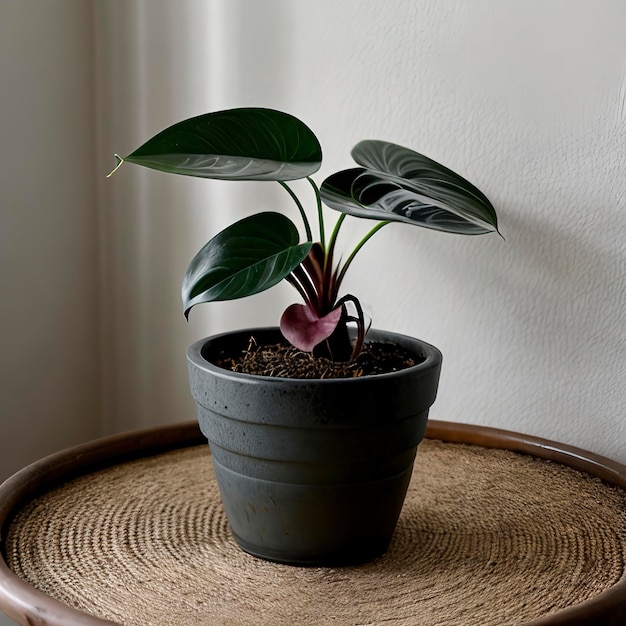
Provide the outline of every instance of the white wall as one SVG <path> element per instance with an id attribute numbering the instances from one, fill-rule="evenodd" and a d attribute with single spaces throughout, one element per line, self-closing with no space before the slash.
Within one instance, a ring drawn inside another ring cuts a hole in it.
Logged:
<path id="1" fill-rule="evenodd" d="M 320 135 L 326 162 L 317 178 L 350 164 L 349 150 L 361 137 L 384 138 L 420 150 L 466 175 L 491 197 L 498 209 L 506 242 L 495 236 L 463 238 L 393 224 L 369 244 L 349 274 L 347 288 L 361 297 L 377 326 L 417 335 L 440 346 L 445 360 L 440 395 L 432 417 L 492 425 L 563 440 L 626 461 L 624 417 L 625 208 L 624 149 L 626 40 L 622 36 L 626 7 L 621 0 L 500 2 L 332 0 L 180 0 L 70 1 L 2 0 L 0 63 L 3 93 L 1 186 L 2 210 L 2 469 L 4 473 L 49 451 L 98 434 L 196 417 L 187 387 L 184 351 L 192 340 L 225 328 L 274 323 L 295 294 L 285 285 L 247 301 L 196 308 L 188 325 L 180 311 L 180 280 L 190 257 L 217 227 L 249 211 L 273 207 L 292 211 L 280 189 L 185 179 L 126 166 L 106 181 L 114 152 L 128 153 L 153 133 L 184 117 L 231 106 L 262 105 L 288 110 L 304 120 Z"/>
<path id="2" fill-rule="evenodd" d="M 625 392 L 626 266 L 626 155 L 624 148 L 626 137 L 626 5 L 619 0 L 594 3 L 569 1 L 505 2 L 493 0 L 476 3 L 398 1 L 394 2 L 298 3 L 297 29 L 288 36 L 295 50 L 289 60 L 290 104 L 321 134 L 333 164 L 361 137 L 385 138 L 413 147 L 465 174 L 487 193 L 497 206 L 506 243 L 496 237 L 465 238 L 395 226 L 381 233 L 350 274 L 350 290 L 362 296 L 377 325 L 416 334 L 438 345 L 445 352 L 441 392 L 431 417 L 492 425 L 554 438 L 626 460 Z"/>
<path id="3" fill-rule="evenodd" d="M 54 451 L 96 436 L 99 426 L 98 375 L 97 234 L 94 152 L 92 71 L 93 67 L 91 6 L 79 0 L 56 0 L 50 3 L 31 0 L 3 0 L 0 7 L 0 285 L 0 481 L 24 465 Z"/>
<path id="4" fill-rule="evenodd" d="M 182 3 L 199 17 L 190 29 L 174 15 L 160 28 L 157 15 L 164 3 L 152 2 L 141 24 L 148 46 L 125 57 L 125 64 L 146 63 L 139 84 L 128 82 L 127 98 L 145 96 L 138 111 L 121 99 L 111 103 L 110 115 L 138 115 L 142 125 L 111 130 L 106 139 L 117 151 L 131 150 L 155 131 L 190 114 L 231 106 L 260 105 L 285 109 L 304 119 L 319 135 L 327 157 L 320 176 L 350 164 L 349 150 L 359 138 L 383 138 L 415 148 L 463 173 L 485 191 L 497 206 L 506 242 L 495 236 L 466 238 L 393 225 L 369 244 L 350 273 L 347 288 L 361 297 L 378 326 L 418 335 L 443 349 L 445 362 L 440 395 L 431 417 L 492 425 L 554 438 L 626 461 L 624 312 L 625 262 L 625 133 L 626 5 L 620 0 L 503 2 L 496 0 L 469 3 L 429 0 L 314 2 L 232 0 L 228 2 Z M 182 362 L 183 342 L 219 329 L 274 321 L 293 295 L 282 287 L 248 303 L 210 306 L 192 316 L 190 328 L 182 331 L 176 290 L 187 260 L 220 221 L 215 212 L 251 202 L 255 193 L 204 182 L 180 180 L 126 166 L 111 181 L 116 212 L 141 210 L 134 193 L 149 199 L 144 226 L 164 236 L 158 247 L 145 249 L 145 267 L 168 267 L 167 283 L 144 285 L 133 306 L 145 306 L 150 319 L 156 315 L 157 293 L 165 305 L 158 310 L 161 329 L 143 327 L 146 346 L 157 340 L 166 377 L 160 377 L 154 362 L 145 369 L 142 391 L 152 388 L 158 401 L 143 409 L 142 422 L 168 420 L 192 413 L 184 379 L 165 363 Z M 155 51 L 164 41 L 175 44 L 177 60 L 191 44 L 210 62 L 188 53 L 183 74 L 170 74 Z M 192 244 L 187 255 L 173 245 L 170 235 Z M 122 382 L 117 386 L 137 402 L 147 403 Z M 124 356 L 114 371 L 136 372 Z M 286 208 L 284 202 L 264 195 L 258 202 Z M 172 220 L 170 209 L 177 213 L 167 233 L 160 230 L 159 220 Z M 115 327 L 116 337 L 126 336 L 121 317 Z M 178 237 L 191 224 L 195 232 Z M 152 324 L 137 316 L 137 325 Z"/>

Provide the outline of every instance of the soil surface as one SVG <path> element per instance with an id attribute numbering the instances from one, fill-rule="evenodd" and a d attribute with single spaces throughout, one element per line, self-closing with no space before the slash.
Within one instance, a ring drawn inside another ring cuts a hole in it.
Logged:
<path id="1" fill-rule="evenodd" d="M 305 352 L 287 344 L 258 345 L 252 336 L 248 347 L 238 355 L 221 354 L 215 365 L 238 372 L 274 377 L 309 379 L 349 378 L 393 372 L 413 366 L 421 362 L 423 358 L 405 350 L 396 344 L 377 342 L 365 343 L 361 353 L 351 362 L 337 362 Z"/>

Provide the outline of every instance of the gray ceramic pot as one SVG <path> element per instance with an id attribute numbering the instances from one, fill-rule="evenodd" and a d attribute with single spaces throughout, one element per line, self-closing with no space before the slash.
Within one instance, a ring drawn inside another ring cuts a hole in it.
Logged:
<path id="1" fill-rule="evenodd" d="M 260 345 L 283 340 L 277 328 L 261 328 L 218 335 L 195 343 L 187 350 L 191 391 L 197 404 L 200 427 L 208 440 L 224 507 L 235 538 L 245 551 L 268 560 L 304 565 L 337 565 L 364 562 L 382 554 L 388 547 L 402 507 L 418 445 L 424 436 L 429 408 L 435 400 L 441 365 L 441 354 L 435 347 L 413 338 L 392 333 L 369 331 L 368 340 L 395 342 L 425 359 L 422 363 L 398 372 L 348 379 L 302 380 L 239 374 L 213 365 L 219 352 L 245 348 L 252 334 Z"/>

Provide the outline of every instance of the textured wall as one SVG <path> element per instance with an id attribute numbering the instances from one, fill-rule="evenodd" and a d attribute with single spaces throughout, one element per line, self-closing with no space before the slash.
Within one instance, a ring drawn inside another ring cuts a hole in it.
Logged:
<path id="1" fill-rule="evenodd" d="M 293 76 L 285 80 L 298 88 L 291 98 L 299 113 L 321 134 L 333 160 L 362 137 L 386 138 L 413 147 L 465 174 L 489 195 L 498 209 L 505 241 L 493 236 L 466 238 L 396 226 L 389 227 L 368 249 L 350 277 L 349 290 L 361 294 L 377 325 L 416 334 L 438 345 L 444 353 L 444 374 L 433 417 L 486 424 L 553 437 L 626 460 L 626 298 L 626 37 L 626 5 L 619 0 L 598 2 L 433 2 L 371 2 L 323 3 L 325 12 L 298 4 L 298 30 L 290 35 L 297 51 L 289 61 Z"/>
<path id="2" fill-rule="evenodd" d="M 110 39 L 100 52 L 102 85 L 118 84 L 104 111 L 101 149 L 124 152 L 172 121 L 211 109 L 255 105 L 278 107 L 300 116 L 318 133 L 326 152 L 323 174 L 350 164 L 349 149 L 361 138 L 380 138 L 402 143 L 441 161 L 468 177 L 489 195 L 498 209 L 506 242 L 496 236 L 465 238 L 393 224 L 370 243 L 348 276 L 347 290 L 359 295 L 378 326 L 410 333 L 435 343 L 444 351 L 443 379 L 432 417 L 486 424 L 554 438 L 626 460 L 625 393 L 625 134 L 626 6 L 621 0 L 504 2 L 497 0 L 467 3 L 426 0 L 265 1 L 181 2 L 195 20 L 191 28 L 182 22 L 185 11 L 170 15 L 164 1 L 123 3 L 145 11 L 135 31 L 122 32 L 117 21 L 108 23 L 110 36 L 121 38 L 115 49 Z M 118 173 L 105 192 L 106 228 L 131 223 L 143 233 L 143 246 L 133 249 L 119 237 L 112 245 L 108 293 L 125 295 L 107 305 L 115 322 L 108 348 L 112 428 L 189 417 L 193 411 L 184 380 L 164 364 L 179 358 L 189 340 L 224 328 L 276 321 L 284 304 L 297 298 L 283 286 L 244 304 L 217 304 L 195 314 L 183 331 L 177 302 L 179 278 L 194 250 L 223 219 L 210 210 L 212 205 L 250 209 L 289 206 L 266 188 L 209 187 L 126 168 Z M 126 275 L 147 270 L 140 289 L 128 290 Z M 166 40 L 185 69 L 182 73 L 163 52 Z M 158 364 L 140 357 L 142 345 L 159 358 Z M 101 2 L 103 12 L 129 10 Z M 180 218 L 167 218 L 175 201 Z M 172 304 L 157 309 L 151 306 L 162 299 Z M 140 379 L 139 393 L 129 381 Z"/>

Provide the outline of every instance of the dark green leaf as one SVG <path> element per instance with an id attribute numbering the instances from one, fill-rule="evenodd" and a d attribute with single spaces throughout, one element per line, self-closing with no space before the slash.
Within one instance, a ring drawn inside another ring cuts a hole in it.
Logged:
<path id="1" fill-rule="evenodd" d="M 497 217 L 492 204 L 480 190 L 456 173 L 428 158 L 415 152 L 391 143 L 370 140 L 361 142 L 355 147 L 352 154 L 356 161 L 365 167 L 342 171 L 327 178 L 322 185 L 321 190 L 323 201 L 335 210 L 365 218 L 406 222 L 442 231 L 466 234 L 479 234 L 497 231 Z"/>
<path id="2" fill-rule="evenodd" d="M 307 255 L 311 247 L 311 242 L 299 244 L 298 232 L 294 224 L 286 217 L 277 213 L 268 212 L 254 215 L 239 221 L 223 230 L 209 241 L 198 253 L 191 262 L 184 277 L 182 294 L 185 316 L 195 304 L 213 301 L 239 299 L 269 289 L 289 274 Z"/>
<path id="3" fill-rule="evenodd" d="M 370 219 L 402 222 L 447 232 L 466 234 L 482 234 L 489 231 L 468 221 L 445 209 L 431 199 L 420 196 L 411 190 L 362 168 L 348 169 L 330 176 L 323 183 L 321 187 L 322 198 L 326 205 L 340 212 Z"/>
<path id="4" fill-rule="evenodd" d="M 288 114 L 270 109 L 252 108 L 241 108 L 206 114 L 183 121 L 164 130 L 146 142 L 124 160 L 147 167 L 167 172 L 200 177 L 229 180 L 294 180 L 311 175 L 319 169 L 322 157 L 320 144 L 314 134 L 303 122 Z"/>

